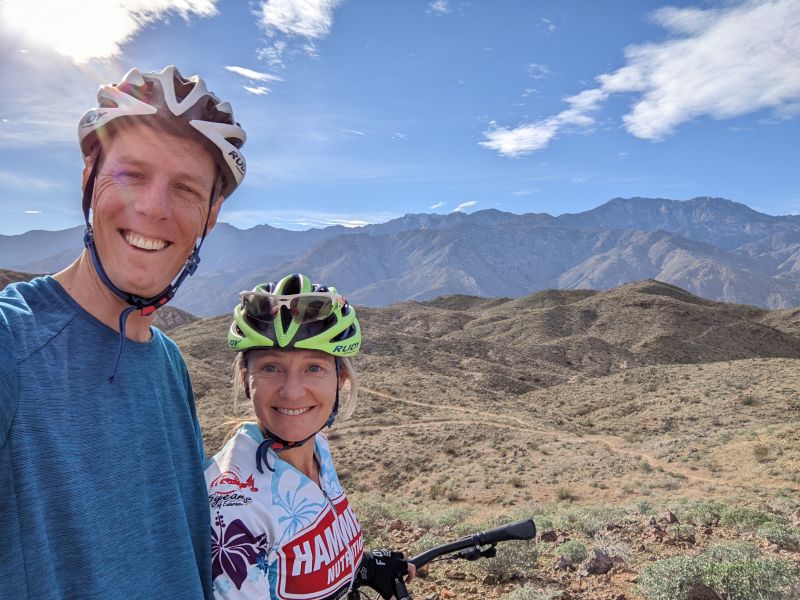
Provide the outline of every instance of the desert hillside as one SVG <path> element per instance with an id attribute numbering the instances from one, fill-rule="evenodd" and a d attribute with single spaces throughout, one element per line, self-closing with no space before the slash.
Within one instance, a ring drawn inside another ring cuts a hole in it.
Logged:
<path id="1" fill-rule="evenodd" d="M 357 308 L 365 334 L 364 351 L 358 361 L 362 386 L 359 409 L 350 421 L 337 423 L 330 436 L 340 473 L 362 509 L 373 536 L 404 548 L 423 549 L 432 532 L 445 536 L 498 519 L 532 513 L 541 526 L 555 528 L 557 539 L 595 548 L 599 542 L 626 549 L 626 565 L 604 579 L 554 568 L 561 544 L 538 544 L 539 565 L 495 581 L 485 573 L 440 574 L 425 582 L 433 599 L 445 588 L 466 599 L 517 594 L 519 598 L 647 598 L 637 591 L 637 575 L 649 562 L 678 553 L 698 554 L 716 542 L 756 535 L 753 531 L 718 525 L 725 510 L 760 510 L 785 520 L 797 509 L 800 492 L 800 384 L 796 375 L 800 357 L 796 311 L 773 311 L 700 299 L 678 288 L 655 281 L 644 281 L 604 291 L 547 291 L 512 300 L 453 296 L 380 308 Z M 196 321 L 173 331 L 192 372 L 207 451 L 216 451 L 244 406 L 235 415 L 229 385 L 231 358 L 225 342 L 229 316 Z M 682 519 L 715 501 L 719 515 L 703 529 Z M 669 506 L 682 523 L 662 523 L 663 536 L 646 524 Z M 522 596 L 525 580 L 562 596 Z M 695 537 L 691 544 L 670 537 L 671 528 L 686 526 Z M 773 544 L 773 552 L 797 563 L 798 553 Z"/>

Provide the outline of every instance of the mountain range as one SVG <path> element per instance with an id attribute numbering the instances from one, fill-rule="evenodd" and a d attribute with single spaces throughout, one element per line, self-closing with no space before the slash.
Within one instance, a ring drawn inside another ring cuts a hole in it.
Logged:
<path id="1" fill-rule="evenodd" d="M 202 266 L 196 275 L 186 281 L 173 304 L 201 317 L 227 313 L 236 301 L 236 292 L 289 272 L 300 271 L 323 283 L 333 283 L 358 305 L 381 306 L 407 300 L 428 300 L 442 295 L 463 294 L 485 297 L 519 297 L 543 289 L 608 289 L 621 284 L 649 278 L 671 283 L 707 299 L 784 309 L 800 304 L 800 216 L 770 216 L 723 198 L 702 197 L 684 201 L 646 198 L 615 198 L 589 211 L 557 216 L 539 213 L 514 214 L 492 209 L 471 213 L 409 214 L 385 223 L 355 228 L 336 226 L 297 232 L 262 225 L 243 230 L 221 222 L 202 248 Z M 82 227 L 54 232 L 34 231 L 15 236 L 0 236 L 0 267 L 27 272 L 53 272 L 64 267 L 79 254 L 82 241 Z"/>

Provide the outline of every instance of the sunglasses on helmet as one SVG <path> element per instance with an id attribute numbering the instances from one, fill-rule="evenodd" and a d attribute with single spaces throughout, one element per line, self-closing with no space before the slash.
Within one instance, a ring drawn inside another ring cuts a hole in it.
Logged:
<path id="1" fill-rule="evenodd" d="M 340 295 L 323 292 L 316 292 L 288 295 L 275 295 L 252 291 L 240 293 L 242 310 L 249 319 L 262 324 L 272 323 L 279 315 L 281 307 L 286 307 L 289 311 L 293 320 L 302 324 L 322 320 L 331 315 L 335 308 L 344 306 L 346 300 Z"/>

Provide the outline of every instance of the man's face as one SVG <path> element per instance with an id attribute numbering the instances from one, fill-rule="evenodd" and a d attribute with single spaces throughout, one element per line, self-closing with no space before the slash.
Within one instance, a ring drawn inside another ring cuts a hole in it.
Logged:
<path id="1" fill-rule="evenodd" d="M 118 130 L 104 147 L 102 163 L 98 171 L 92 208 L 95 243 L 106 272 L 115 285 L 125 291 L 146 297 L 154 296 L 167 286 L 181 269 L 203 231 L 211 190 L 214 183 L 215 165 L 211 156 L 201 144 L 193 139 L 171 135 L 141 124 L 134 124 Z M 214 203 L 209 220 L 209 229 L 215 224 L 221 201 Z"/>

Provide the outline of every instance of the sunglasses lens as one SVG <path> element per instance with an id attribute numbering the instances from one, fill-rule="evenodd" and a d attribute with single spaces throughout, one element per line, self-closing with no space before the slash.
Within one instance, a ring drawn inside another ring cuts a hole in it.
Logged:
<path id="1" fill-rule="evenodd" d="M 333 299 L 329 297 L 311 296 L 305 296 L 301 295 L 291 299 L 290 308 L 294 319 L 298 321 L 302 324 L 325 319 L 332 313 L 334 305 Z"/>
<path id="2" fill-rule="evenodd" d="M 278 311 L 278 304 L 273 297 L 253 294 L 243 296 L 242 305 L 244 311 L 245 319 L 256 331 L 264 333 L 269 329 Z"/>
<path id="3" fill-rule="evenodd" d="M 293 320 L 303 324 L 325 319 L 332 313 L 335 305 L 333 298 L 315 295 L 297 295 L 293 297 L 281 299 L 275 296 L 254 294 L 247 294 L 242 296 L 242 306 L 246 322 L 258 332 L 265 333 L 270 329 L 282 306 L 287 307 Z"/>

